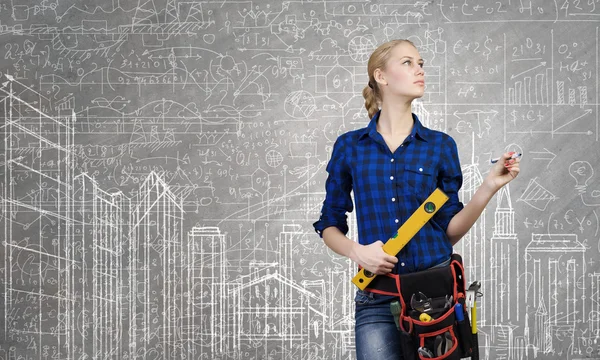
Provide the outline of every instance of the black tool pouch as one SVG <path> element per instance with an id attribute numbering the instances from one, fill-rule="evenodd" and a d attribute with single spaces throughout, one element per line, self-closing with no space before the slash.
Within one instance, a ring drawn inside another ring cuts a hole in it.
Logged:
<path id="1" fill-rule="evenodd" d="M 401 297 L 402 310 L 400 316 L 400 330 L 404 356 L 406 360 L 430 358 L 420 351 L 419 348 L 424 348 L 432 352 L 432 358 L 440 360 L 444 359 L 453 360 L 471 356 L 472 342 L 470 321 L 464 304 L 466 284 L 461 256 L 453 253 L 450 265 L 414 273 L 399 275 L 399 290 Z M 426 313 L 431 319 L 420 320 L 421 313 L 411 307 L 411 296 L 419 291 L 431 299 L 430 308 Z M 457 321 L 456 303 L 462 303 L 463 321 Z M 451 294 L 452 300 L 448 301 Z"/>

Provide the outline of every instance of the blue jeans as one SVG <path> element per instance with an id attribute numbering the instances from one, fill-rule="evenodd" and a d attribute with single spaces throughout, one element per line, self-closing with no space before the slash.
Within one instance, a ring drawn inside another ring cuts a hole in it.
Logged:
<path id="1" fill-rule="evenodd" d="M 402 349 L 400 345 L 400 333 L 395 324 L 390 308 L 390 302 L 398 298 L 395 296 L 382 295 L 358 289 L 355 298 L 355 334 L 356 360 L 403 360 L 402 353 Z"/>
<path id="2" fill-rule="evenodd" d="M 400 342 L 400 333 L 396 326 L 393 316 L 390 309 L 390 303 L 399 297 L 395 296 L 383 295 L 358 289 L 355 296 L 355 336 L 356 360 L 403 360 L 402 350 Z M 448 260 L 434 267 L 444 266 L 450 264 L 450 258 Z"/>

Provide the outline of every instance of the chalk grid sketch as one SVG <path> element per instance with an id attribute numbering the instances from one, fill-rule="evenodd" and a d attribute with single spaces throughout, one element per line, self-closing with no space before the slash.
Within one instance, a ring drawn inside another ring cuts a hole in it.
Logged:
<path id="1" fill-rule="evenodd" d="M 458 142 L 464 179 L 459 198 L 467 204 L 489 171 L 489 159 L 511 149 L 524 153 L 520 177 L 499 191 L 473 227 L 454 249 L 464 257 L 468 281 L 481 280 L 483 294 L 477 311 L 482 359 L 600 359 L 599 183 L 599 3 L 595 1 L 417 1 L 406 3 L 371 1 L 219 1 L 148 0 L 85 2 L 20 0 L 0 3 L 0 33 L 3 49 L 0 65 L 1 138 L 0 181 L 2 234 L 0 264 L 0 359 L 354 359 L 354 276 L 357 265 L 327 249 L 310 224 L 318 219 L 324 197 L 325 168 L 336 136 L 368 124 L 361 93 L 367 82 L 366 61 L 378 44 L 398 37 L 413 40 L 425 61 L 426 93 L 412 108 L 426 127 L 450 133 Z M 348 213 L 349 239 L 358 240 L 355 212 Z"/>

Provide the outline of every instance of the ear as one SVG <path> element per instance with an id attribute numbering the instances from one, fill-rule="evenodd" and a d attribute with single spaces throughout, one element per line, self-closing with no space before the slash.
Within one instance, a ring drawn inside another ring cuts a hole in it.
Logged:
<path id="1" fill-rule="evenodd" d="M 377 68 L 374 72 L 373 75 L 374 79 L 379 83 L 384 83 L 384 81 L 386 86 L 388 84 L 385 82 L 385 78 L 381 69 Z"/>

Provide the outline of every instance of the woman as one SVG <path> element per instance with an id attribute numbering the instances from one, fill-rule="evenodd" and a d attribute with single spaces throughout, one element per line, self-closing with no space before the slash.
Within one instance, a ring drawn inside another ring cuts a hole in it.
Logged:
<path id="1" fill-rule="evenodd" d="M 327 166 L 326 194 L 320 218 L 313 226 L 328 247 L 338 254 L 348 257 L 362 267 L 378 275 L 389 273 L 398 274 L 410 273 L 448 264 L 454 245 L 468 232 L 495 193 L 519 174 L 519 159 L 511 159 L 512 152 L 504 153 L 465 207 L 459 200 L 458 193 L 463 181 L 456 144 L 451 135 L 424 127 L 411 108 L 412 101 L 424 95 L 424 63 L 412 41 L 400 39 L 381 44 L 371 55 L 368 62 L 369 83 L 364 89 L 365 106 L 371 119 L 367 127 L 347 132 L 339 136 L 334 144 L 331 158 Z M 390 302 L 397 297 L 358 290 L 356 296 L 355 330 L 357 359 L 401 359 L 400 336 L 390 310 Z M 396 256 L 387 255 L 382 249 L 383 241 L 387 241 L 430 194 L 439 186 L 450 198 Z M 346 237 L 348 229 L 346 212 L 352 212 L 354 207 L 350 193 L 353 189 L 357 213 L 358 243 Z"/>

